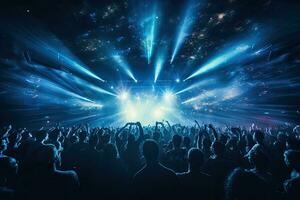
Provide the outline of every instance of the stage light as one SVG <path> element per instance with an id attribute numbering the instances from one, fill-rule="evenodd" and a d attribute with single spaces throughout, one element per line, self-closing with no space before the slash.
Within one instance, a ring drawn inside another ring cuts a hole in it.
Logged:
<path id="1" fill-rule="evenodd" d="M 129 99 L 129 98 L 125 101 L 119 102 L 120 113 L 123 113 L 121 118 L 124 122 L 133 121 L 139 121 L 145 124 L 152 124 L 158 121 L 163 119 L 167 119 L 171 120 L 175 116 L 180 115 L 177 113 L 175 101 L 171 101 L 173 100 L 169 99 L 174 97 L 171 93 L 164 93 L 160 96 L 152 93 L 139 93 Z M 164 94 L 169 97 L 165 100 Z"/>
<path id="2" fill-rule="evenodd" d="M 180 48 L 183 43 L 185 38 L 189 35 L 190 30 L 194 21 L 193 17 L 193 6 L 191 3 L 189 6 L 188 4 L 188 8 L 186 11 L 183 22 L 181 24 L 177 37 L 175 45 L 170 62 L 171 63 L 172 63 Z"/>
<path id="3" fill-rule="evenodd" d="M 136 78 L 135 78 L 130 69 L 130 66 L 129 65 L 121 55 L 115 54 L 113 55 L 112 56 L 113 60 L 117 63 L 126 74 L 136 82 L 137 82 Z"/>
<path id="4" fill-rule="evenodd" d="M 178 78 L 174 81 L 176 81 L 176 83 L 180 83 L 180 79 Z"/>
<path id="5" fill-rule="evenodd" d="M 125 91 L 121 92 L 119 96 L 118 96 L 120 100 L 124 101 L 128 99 L 129 97 L 129 93 Z"/>
<path id="6" fill-rule="evenodd" d="M 214 58 L 212 59 L 201 67 L 195 72 L 191 75 L 184 80 L 186 80 L 207 72 L 212 70 L 225 64 L 229 64 L 230 61 L 234 58 L 241 55 L 241 54 L 246 52 L 251 46 L 251 42 L 253 41 L 245 41 L 247 42 L 242 42 L 237 44 L 230 48 L 228 48 Z"/>
<path id="7" fill-rule="evenodd" d="M 174 100 L 175 96 L 172 92 L 168 91 L 166 91 L 163 96 L 165 101 L 168 102 L 172 102 Z"/>

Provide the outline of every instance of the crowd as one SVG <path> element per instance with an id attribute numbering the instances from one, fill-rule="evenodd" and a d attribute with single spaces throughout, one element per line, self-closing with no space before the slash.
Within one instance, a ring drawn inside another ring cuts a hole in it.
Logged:
<path id="1" fill-rule="evenodd" d="M 87 125 L 68 127 L 57 126 L 49 129 L 42 128 L 38 130 L 16 129 L 11 126 L 3 127 L 0 133 L 1 142 L 0 147 L 0 200 L 17 199 L 31 200 L 44 199 L 48 200 L 105 199 L 187 199 L 240 200 L 244 199 L 255 200 L 300 199 L 300 141 L 299 126 L 260 129 L 254 125 L 248 128 L 242 127 L 216 127 L 212 125 L 200 124 L 195 120 L 195 126 L 170 125 L 169 121 L 157 122 L 155 126 L 143 126 L 139 123 L 127 123 L 123 128 L 101 127 L 91 128 Z"/>

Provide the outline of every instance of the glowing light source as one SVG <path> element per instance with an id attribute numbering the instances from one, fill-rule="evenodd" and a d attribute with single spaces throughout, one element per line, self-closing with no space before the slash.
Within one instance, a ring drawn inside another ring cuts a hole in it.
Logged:
<path id="1" fill-rule="evenodd" d="M 163 96 L 165 101 L 168 102 L 170 102 L 174 100 L 175 96 L 172 92 L 168 91 L 167 90 L 164 94 L 164 96 Z"/>
<path id="2" fill-rule="evenodd" d="M 169 119 L 173 116 L 179 115 L 176 113 L 174 97 L 172 93 L 164 93 L 160 98 L 152 93 L 140 93 L 130 97 L 125 93 L 121 93 L 119 96 L 120 102 L 119 106 L 122 114 L 122 119 L 124 122 L 133 121 L 140 121 L 145 124 L 150 124 L 163 119 Z"/>
<path id="3" fill-rule="evenodd" d="M 121 92 L 122 93 L 118 96 L 119 98 L 119 99 L 123 100 L 123 101 L 128 99 L 129 97 L 129 93 L 125 91 Z"/>
<path id="4" fill-rule="evenodd" d="M 177 37 L 175 45 L 170 62 L 171 63 L 172 63 L 180 48 L 183 43 L 186 36 L 188 36 L 192 25 L 194 21 L 193 17 L 193 8 L 191 3 L 188 7 L 188 8 L 186 11 L 183 22 L 181 24 Z"/>
<path id="5" fill-rule="evenodd" d="M 177 78 L 175 79 L 176 83 L 179 83 L 181 81 L 179 80 L 181 79 Z"/>

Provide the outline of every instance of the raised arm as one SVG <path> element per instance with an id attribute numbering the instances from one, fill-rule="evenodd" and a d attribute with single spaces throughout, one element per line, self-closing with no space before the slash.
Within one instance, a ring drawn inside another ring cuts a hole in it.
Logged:
<path id="1" fill-rule="evenodd" d="M 165 120 L 165 121 L 168 126 L 169 130 L 165 129 L 170 133 L 172 133 L 172 129 L 173 130 L 171 125 L 170 125 L 169 121 Z"/>
<path id="2" fill-rule="evenodd" d="M 195 120 L 195 122 L 198 128 L 201 129 L 201 127 L 197 120 Z"/>
<path id="3" fill-rule="evenodd" d="M 144 131 L 142 126 L 140 122 L 136 122 L 136 124 L 139 130 L 139 136 L 137 141 L 140 143 L 140 141 L 141 143 L 144 137 Z"/>
<path id="4" fill-rule="evenodd" d="M 133 124 L 131 123 L 126 123 L 122 128 L 117 131 L 116 136 L 117 137 L 119 137 L 119 134 L 128 126 Z"/>
<path id="5" fill-rule="evenodd" d="M 218 135 L 216 130 L 213 126 L 212 123 L 211 125 L 210 123 L 208 127 L 212 130 L 214 141 L 218 140 Z"/>

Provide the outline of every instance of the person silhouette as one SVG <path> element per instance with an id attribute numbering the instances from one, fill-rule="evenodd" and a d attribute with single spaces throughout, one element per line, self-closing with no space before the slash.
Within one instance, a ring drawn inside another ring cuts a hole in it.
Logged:
<path id="1" fill-rule="evenodd" d="M 55 146 L 51 144 L 41 146 L 34 154 L 35 158 L 35 164 L 33 172 L 25 179 L 21 180 L 21 187 L 19 190 L 19 194 L 22 199 L 35 200 L 35 199 L 56 200 L 73 200 L 78 197 L 77 193 L 78 191 L 79 183 L 77 175 L 74 171 L 62 171 L 56 169 L 56 164 L 58 157 L 58 152 Z"/>
<path id="2" fill-rule="evenodd" d="M 284 154 L 284 159 L 287 166 L 292 170 L 290 176 L 290 178 L 285 181 L 284 184 L 284 189 L 286 193 L 287 197 L 288 200 L 294 200 L 299 199 L 300 193 L 300 151 L 292 150 L 286 150 Z"/>
<path id="3" fill-rule="evenodd" d="M 195 148 L 191 148 L 188 153 L 188 158 L 189 168 L 187 172 L 179 173 L 176 175 L 178 176 L 180 185 L 182 198 L 191 199 L 194 197 L 198 197 L 205 200 L 208 199 L 212 199 L 212 179 L 210 175 L 206 174 L 201 171 L 201 168 L 204 162 L 204 156 L 200 149 Z"/>
<path id="4" fill-rule="evenodd" d="M 169 199 L 173 198 L 177 196 L 178 180 L 175 173 L 171 170 L 160 164 L 158 160 L 159 152 L 159 148 L 157 142 L 151 139 L 147 139 L 143 144 L 143 155 L 146 161 L 146 165 L 139 171 L 134 175 L 133 182 L 133 191 L 135 199 Z"/>
<path id="5" fill-rule="evenodd" d="M 15 192 L 16 181 L 18 166 L 18 165 L 15 159 L 11 157 L 5 156 L 0 156 L 0 199 L 3 200 L 12 200 L 16 198 L 16 190 Z"/>

